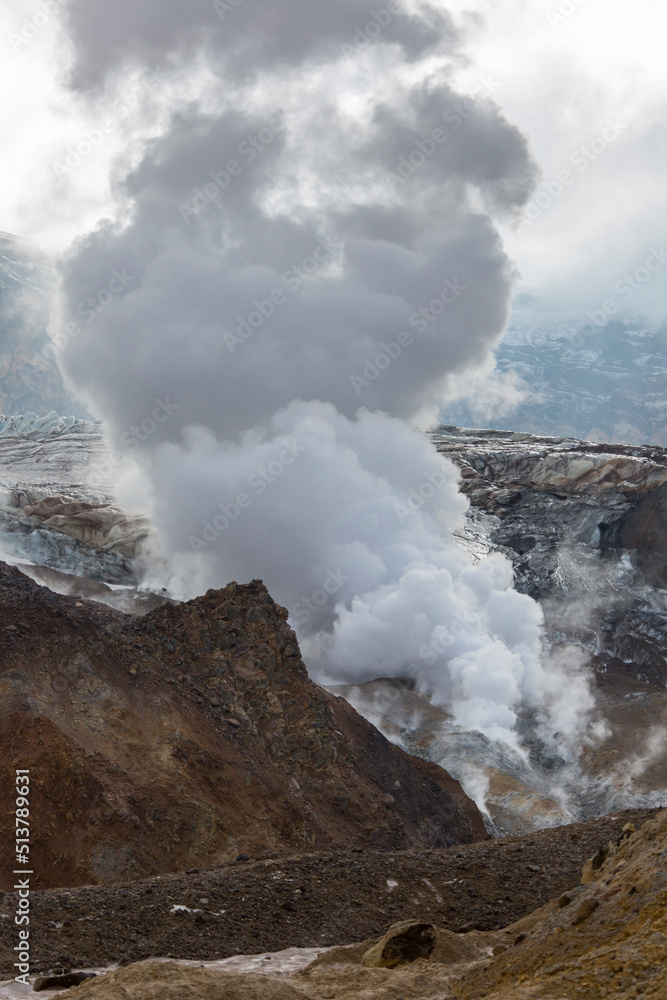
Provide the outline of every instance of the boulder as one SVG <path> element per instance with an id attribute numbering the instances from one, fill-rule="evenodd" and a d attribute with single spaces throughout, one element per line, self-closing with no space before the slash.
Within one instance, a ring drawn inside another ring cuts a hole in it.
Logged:
<path id="1" fill-rule="evenodd" d="M 433 924 L 419 921 L 402 921 L 391 926 L 383 938 L 363 955 L 361 962 L 364 967 L 383 968 L 392 968 L 413 962 L 421 958 L 430 959 L 436 945 L 436 930 Z"/>

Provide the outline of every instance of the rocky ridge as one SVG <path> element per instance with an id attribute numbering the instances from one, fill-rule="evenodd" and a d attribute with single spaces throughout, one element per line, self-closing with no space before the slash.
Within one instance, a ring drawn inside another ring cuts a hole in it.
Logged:
<path id="1" fill-rule="evenodd" d="M 294 850 L 343 843 L 390 848 L 446 846 L 486 837 L 480 814 L 453 779 L 437 766 L 411 757 L 392 745 L 343 701 L 322 690 L 309 679 L 285 610 L 274 604 L 262 583 L 228 587 L 182 605 L 165 605 L 140 618 L 55 594 L 33 583 L 17 570 L 0 563 L 0 747 L 3 770 L 0 833 L 8 838 L 10 779 L 16 767 L 31 769 L 31 808 L 38 819 L 31 849 L 39 887 L 104 882 L 219 863 L 242 853 L 281 848 Z"/>
<path id="2" fill-rule="evenodd" d="M 503 998 L 518 1000 L 529 997 L 566 995 L 572 998 L 611 998 L 615 1000 L 643 996 L 664 997 L 667 993 L 667 868 L 664 864 L 667 850 L 667 812 L 663 812 L 635 833 L 627 832 L 618 846 L 612 842 L 586 866 L 581 884 L 537 913 L 514 943 L 495 960 L 469 973 L 454 994 L 464 1000 Z"/>

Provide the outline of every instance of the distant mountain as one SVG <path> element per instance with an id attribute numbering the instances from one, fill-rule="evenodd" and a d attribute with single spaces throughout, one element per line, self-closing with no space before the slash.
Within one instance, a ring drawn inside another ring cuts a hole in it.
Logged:
<path id="1" fill-rule="evenodd" d="M 498 374 L 517 376 L 528 389 L 527 398 L 515 408 L 493 418 L 484 419 L 474 398 L 465 398 L 446 407 L 441 414 L 443 424 L 523 431 L 538 435 L 568 436 L 582 440 L 633 445 L 652 444 L 667 448 L 667 327 L 657 329 L 642 317 L 625 314 L 599 327 L 590 317 L 549 310 L 535 297 L 523 293 L 518 298 L 505 336 L 496 353 Z"/>
<path id="2" fill-rule="evenodd" d="M 0 233 L 0 414 L 13 415 L 31 412 L 42 416 L 54 410 L 62 414 L 86 415 L 84 407 L 74 399 L 65 387 L 60 373 L 51 355 L 43 350 L 50 344 L 46 331 L 49 313 L 50 296 L 55 280 L 55 272 L 51 259 L 29 241 L 4 233 Z"/>

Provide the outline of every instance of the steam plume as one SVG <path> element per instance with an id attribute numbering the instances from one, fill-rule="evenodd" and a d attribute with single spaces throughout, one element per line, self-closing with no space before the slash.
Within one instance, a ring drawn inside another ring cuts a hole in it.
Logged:
<path id="1" fill-rule="evenodd" d="M 358 0 L 218 3 L 121 0 L 112 10 L 100 0 L 72 0 L 67 15 L 76 55 L 71 84 L 94 100 L 144 63 L 169 80 L 188 78 L 187 101 L 175 99 L 172 85 L 139 161 L 118 173 L 116 215 L 77 243 L 62 268 L 61 360 L 69 378 L 107 424 L 113 447 L 135 451 L 168 569 L 158 570 L 180 596 L 236 578 L 262 577 L 292 615 L 313 672 L 347 680 L 409 673 L 466 724 L 510 741 L 518 702 L 563 704 L 540 661 L 540 609 L 513 590 L 509 564 L 496 557 L 474 568 L 449 536 L 466 511 L 454 471 L 414 429 L 432 421 L 449 380 L 484 361 L 506 322 L 513 273 L 492 221 L 516 213 L 531 192 L 536 174 L 523 137 L 482 93 L 466 99 L 450 82 L 459 57 L 456 27 L 436 3 L 391 3 L 374 13 Z"/>

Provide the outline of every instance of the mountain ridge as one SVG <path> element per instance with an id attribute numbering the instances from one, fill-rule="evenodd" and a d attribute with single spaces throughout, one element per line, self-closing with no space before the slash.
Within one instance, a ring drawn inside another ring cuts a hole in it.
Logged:
<path id="1" fill-rule="evenodd" d="M 16 569 L 0 564 L 0 669 L 2 768 L 6 778 L 15 767 L 31 769 L 31 808 L 39 821 L 31 838 L 39 888 L 110 881 L 226 861 L 245 851 L 313 847 L 344 842 L 375 847 L 443 846 L 487 837 L 481 815 L 454 779 L 437 766 L 412 757 L 392 745 L 345 702 L 324 691 L 309 679 L 285 610 L 275 605 L 259 580 L 243 587 L 233 584 L 182 605 L 166 604 L 140 619 L 95 604 L 57 595 L 35 584 Z M 3 816 L 10 816 L 9 779 L 3 781 Z M 9 837 L 6 817 L 0 825 Z"/>

